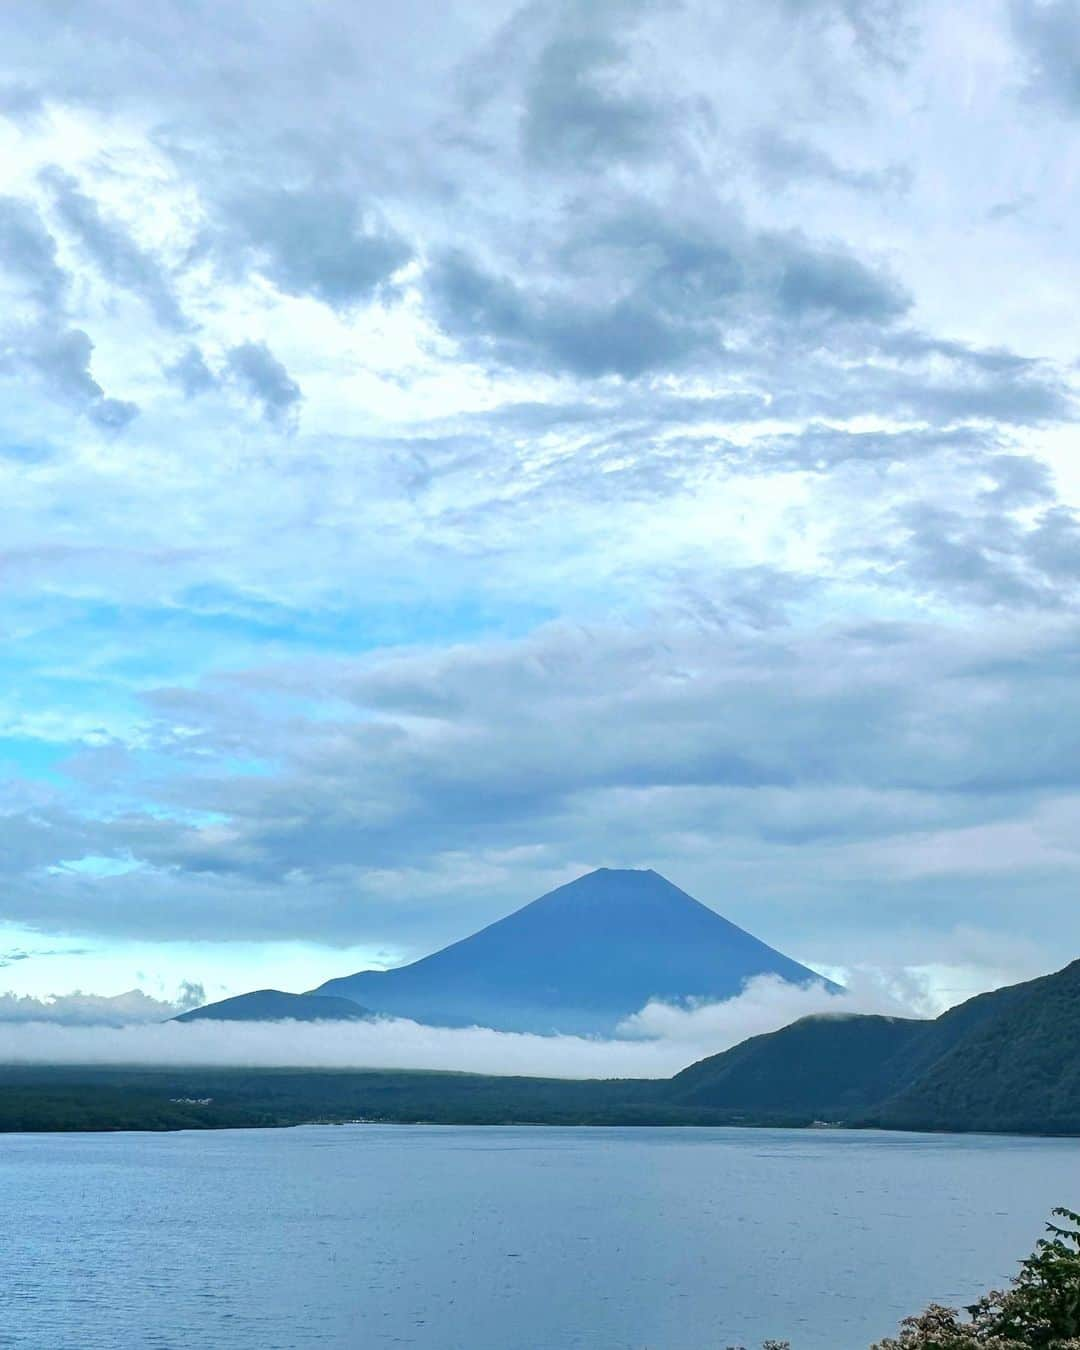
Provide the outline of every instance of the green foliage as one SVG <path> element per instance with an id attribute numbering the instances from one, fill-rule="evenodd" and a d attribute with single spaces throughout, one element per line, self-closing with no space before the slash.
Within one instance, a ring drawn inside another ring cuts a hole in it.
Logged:
<path id="1" fill-rule="evenodd" d="M 1066 1225 L 1047 1223 L 1049 1236 L 1040 1240 L 1007 1290 L 990 1292 L 968 1308 L 966 1320 L 957 1311 L 934 1305 L 918 1316 L 904 1320 L 899 1337 L 880 1342 L 873 1350 L 1080 1350 L 1080 1215 L 1068 1209 L 1055 1209 L 1053 1217 L 1064 1220 Z"/>
<path id="2" fill-rule="evenodd" d="M 540 1079 L 417 1071 L 343 1071 L 224 1068 L 158 1068 L 91 1066 L 0 1066 L 0 1132 L 277 1126 L 362 1119 L 383 1122 L 459 1124 L 723 1124 L 723 1115 L 704 1109 L 675 1108 L 662 1099 L 663 1085 L 652 1081 L 595 1081 Z"/>
<path id="3" fill-rule="evenodd" d="M 761 1350 L 791 1350 L 790 1342 L 774 1340 L 770 1339 L 763 1342 Z M 724 1350 L 745 1350 L 745 1347 L 728 1346 Z"/>
<path id="4" fill-rule="evenodd" d="M 761 1350 L 791 1350 L 790 1342 L 769 1339 L 762 1343 Z M 727 1346 L 724 1350 L 746 1350 L 746 1347 L 736 1346 Z"/>

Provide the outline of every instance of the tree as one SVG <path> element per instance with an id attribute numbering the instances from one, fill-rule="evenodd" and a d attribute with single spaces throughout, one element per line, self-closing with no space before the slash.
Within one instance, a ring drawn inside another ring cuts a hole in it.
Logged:
<path id="1" fill-rule="evenodd" d="M 992 1291 L 967 1308 L 968 1320 L 955 1310 L 933 1305 L 917 1317 L 905 1318 L 898 1337 L 880 1342 L 871 1350 L 1080 1350 L 1080 1214 L 1061 1208 L 1053 1210 L 1053 1218 L 1064 1220 L 1065 1226 L 1052 1222 L 1046 1225 L 1049 1236 L 1039 1240 L 1032 1255 L 1022 1262 L 1020 1271 L 1006 1291 Z"/>

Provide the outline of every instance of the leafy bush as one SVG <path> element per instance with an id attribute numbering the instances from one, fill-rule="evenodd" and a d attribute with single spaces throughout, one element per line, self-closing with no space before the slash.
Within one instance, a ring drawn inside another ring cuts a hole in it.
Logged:
<path id="1" fill-rule="evenodd" d="M 934 1305 L 916 1317 L 905 1319 L 898 1338 L 881 1341 L 871 1350 L 1080 1350 L 1080 1214 L 1061 1208 L 1052 1211 L 1055 1218 L 1062 1219 L 1067 1226 L 1047 1223 L 1048 1237 L 1040 1239 L 1033 1254 L 1022 1262 L 1020 1271 L 1007 1290 L 991 1292 L 966 1309 L 967 1319 L 954 1310 Z"/>
<path id="2" fill-rule="evenodd" d="M 762 1345 L 761 1350 L 791 1350 L 790 1342 L 787 1341 L 767 1340 Z M 733 1346 L 728 1346 L 724 1350 L 745 1350 L 745 1347 Z"/>
<path id="3" fill-rule="evenodd" d="M 1080 1350 L 1080 1214 L 1058 1207 L 1052 1217 L 1063 1220 L 1065 1226 L 1051 1222 L 1046 1225 L 1049 1236 L 1039 1240 L 1032 1255 L 1021 1263 L 1020 1271 L 1007 1290 L 988 1293 L 962 1312 L 934 1304 L 919 1315 L 903 1320 L 899 1336 L 876 1343 L 870 1350 Z M 790 1350 L 789 1342 L 766 1341 L 761 1350 Z M 745 1350 L 729 1346 L 726 1350 Z"/>

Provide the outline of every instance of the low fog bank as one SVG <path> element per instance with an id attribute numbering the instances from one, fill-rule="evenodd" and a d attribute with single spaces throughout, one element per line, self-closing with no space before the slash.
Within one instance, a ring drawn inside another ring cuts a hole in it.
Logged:
<path id="1" fill-rule="evenodd" d="M 761 976 L 747 982 L 739 996 L 720 1002 L 693 1002 L 683 1005 L 654 1001 L 619 1025 L 619 1037 L 663 1042 L 701 1049 L 697 1058 L 729 1048 L 752 1036 L 772 1032 L 807 1015 L 871 1013 L 910 1017 L 923 1015 L 923 1005 L 917 991 L 889 982 L 880 974 L 847 973 L 843 993 L 829 993 L 824 985 L 795 986 L 775 976 Z"/>
<path id="2" fill-rule="evenodd" d="M 812 1013 L 882 1012 L 912 1016 L 913 1008 L 873 977 L 856 981 L 843 994 L 830 994 L 821 986 L 798 988 L 771 976 L 751 980 L 740 995 L 727 1001 L 682 1007 L 652 1002 L 622 1025 L 619 1038 L 609 1040 L 507 1033 L 479 1027 L 464 1029 L 431 1028 L 401 1018 L 349 1023 L 195 1021 L 186 1023 L 133 1020 L 127 1025 L 73 1025 L 60 1019 L 0 1020 L 0 1063 L 34 1063 L 119 1065 L 423 1069 L 566 1077 L 666 1077 L 697 1060 Z M 123 995 L 138 1016 L 148 1013 L 148 996 Z"/>

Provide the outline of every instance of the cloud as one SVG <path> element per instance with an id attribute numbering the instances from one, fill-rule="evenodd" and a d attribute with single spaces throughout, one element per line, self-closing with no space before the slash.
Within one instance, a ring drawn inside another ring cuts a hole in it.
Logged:
<path id="1" fill-rule="evenodd" d="M 755 137 L 754 150 L 759 170 L 767 182 L 772 186 L 819 180 L 860 192 L 903 191 L 909 184 L 911 174 L 900 165 L 892 165 L 885 169 L 859 169 L 840 164 L 827 151 L 778 127 L 762 129 Z"/>
<path id="2" fill-rule="evenodd" d="M 430 293 L 444 330 L 455 336 L 481 344 L 512 365 L 537 366 L 551 365 L 588 377 L 616 374 L 632 379 L 655 367 L 666 368 L 679 364 L 696 343 L 691 329 L 678 327 L 668 316 L 634 296 L 594 308 L 569 300 L 561 304 L 531 298 L 510 281 L 485 272 L 460 251 L 442 256 L 429 277 Z"/>
<path id="3" fill-rule="evenodd" d="M 104 217 L 97 203 L 81 190 L 75 178 L 53 166 L 42 172 L 42 179 L 49 189 L 59 218 L 98 267 L 102 275 L 112 286 L 129 290 L 144 300 L 160 323 L 167 327 L 182 331 L 187 323 L 164 271 L 157 261 L 134 241 L 121 225 Z"/>
<path id="4" fill-rule="evenodd" d="M 9 194 L 0 204 L 0 484 L 5 506 L 0 611 L 7 663 L 0 701 L 0 877 L 7 910 L 44 929 L 152 939 L 187 972 L 169 943 L 207 937 L 368 943 L 420 955 L 598 862 L 651 864 L 770 939 L 822 959 L 877 958 L 918 931 L 931 947 L 961 922 L 1004 935 L 1022 918 L 1044 953 L 1080 940 L 1075 900 L 1077 484 L 1071 449 L 1075 404 L 1076 187 L 1053 152 L 1069 109 L 1070 5 L 959 6 L 843 0 L 518 5 L 428 6 L 217 6 L 205 11 L 88 0 L 4 17 Z"/>
<path id="5" fill-rule="evenodd" d="M 527 158 L 537 164 L 580 169 L 609 166 L 613 161 L 640 159 L 657 153 L 662 145 L 666 112 L 645 96 L 625 93 L 617 88 L 618 70 L 624 66 L 625 50 L 608 34 L 587 31 L 556 36 L 544 46 L 529 77 L 521 126 L 522 148 Z"/>
<path id="6" fill-rule="evenodd" d="M 45 226 L 40 215 L 30 202 L 14 197 L 0 198 L 0 265 L 5 273 L 22 283 L 29 298 L 42 310 L 55 311 L 63 302 L 69 283 L 69 275 L 58 265 L 56 241 Z"/>
<path id="7" fill-rule="evenodd" d="M 189 344 L 180 356 L 166 367 L 168 375 L 175 381 L 187 398 L 193 398 L 208 392 L 216 387 L 217 381 L 207 364 L 203 354 L 195 344 Z"/>
<path id="8" fill-rule="evenodd" d="M 517 1035 L 484 1029 L 448 1030 L 395 1020 L 366 1023 L 225 1023 L 206 1021 L 112 1028 L 51 1025 L 45 1022 L 11 1023 L 0 1017 L 0 1063 L 208 1065 L 358 1069 L 420 1069 L 583 1078 L 594 1077 L 666 1077 L 688 1063 L 686 1045 L 592 1041 L 578 1038 Z"/>
<path id="9" fill-rule="evenodd" d="M 238 232 L 254 251 L 256 264 L 285 294 L 310 295 L 334 307 L 346 307 L 369 300 L 385 290 L 392 276 L 410 260 L 414 252 L 404 238 L 378 218 L 366 213 L 350 192 L 321 189 L 293 190 L 266 187 L 255 189 L 230 201 L 225 209 L 229 233 Z"/>
<path id="10" fill-rule="evenodd" d="M 887 321 L 903 313 L 911 302 L 901 287 L 886 277 L 875 273 L 843 251 L 808 250 L 787 240 L 784 252 L 790 254 L 783 263 L 778 292 L 781 307 L 794 315 L 822 314 L 857 320 Z"/>
<path id="11" fill-rule="evenodd" d="M 608 1041 L 568 1036 L 540 1036 L 499 1032 L 484 1028 L 451 1029 L 427 1027 L 404 1019 L 381 1019 L 368 1023 L 227 1023 L 211 1021 L 146 1025 L 165 1006 L 136 992 L 113 1000 L 92 1000 L 74 994 L 59 1013 L 32 1022 L 22 1015 L 33 1010 L 33 1000 L 0 1000 L 0 1063 L 207 1064 L 333 1068 L 449 1069 L 466 1072 L 568 1077 L 667 1077 L 692 1062 L 760 1033 L 775 1030 L 797 1017 L 819 1012 L 884 1011 L 911 1012 L 872 984 L 864 995 L 835 996 L 818 989 L 797 990 L 764 976 L 733 1000 L 686 1010 L 653 1003 L 626 1023 L 626 1037 Z M 125 1027 L 118 1024 L 122 1004 L 131 1011 Z"/>
<path id="12" fill-rule="evenodd" d="M 227 352 L 227 362 L 230 372 L 251 397 L 261 403 L 266 421 L 278 426 L 287 425 L 302 398 L 300 387 L 289 375 L 285 367 L 273 354 L 265 343 L 249 341 L 233 347 Z"/>
<path id="13" fill-rule="evenodd" d="M 30 370 L 66 402 L 84 411 L 90 419 L 109 431 L 123 428 L 139 411 L 134 403 L 109 397 L 89 371 L 93 342 L 84 330 L 66 325 L 64 310 L 72 278 L 57 262 L 57 243 L 32 203 L 18 198 L 0 198 L 0 269 L 14 285 L 15 292 L 0 331 L 0 373 Z"/>
<path id="14" fill-rule="evenodd" d="M 863 53 L 875 62 L 896 63 L 899 53 L 910 39 L 910 32 L 905 21 L 913 9 L 910 0 L 780 0 L 778 8 L 789 15 L 815 26 L 841 26 L 847 29 Z"/>
<path id="15" fill-rule="evenodd" d="M 725 228 L 666 218 L 636 202 L 579 223 L 561 244 L 557 272 L 530 288 L 489 270 L 459 249 L 442 254 L 428 274 L 427 285 L 433 311 L 445 331 L 463 341 L 467 350 L 521 367 L 567 371 L 585 379 L 612 374 L 628 379 L 684 366 L 692 356 L 713 367 L 732 360 L 731 342 L 744 343 L 749 332 L 768 346 L 781 320 L 817 324 L 852 323 L 891 324 L 911 303 L 901 287 L 842 248 L 813 246 L 795 232 L 751 234 L 735 219 Z"/>
<path id="16" fill-rule="evenodd" d="M 30 922 L 75 930 L 91 912 L 95 931 L 165 938 L 313 937 L 336 944 L 365 939 L 406 945 L 418 954 L 493 919 L 593 865 L 651 865 L 779 946 L 800 942 L 808 958 L 831 959 L 836 929 L 863 926 L 870 944 L 949 892 L 948 913 L 996 929 L 1013 921 L 1016 891 L 1032 887 L 1049 907 L 1071 894 L 1080 866 L 1069 828 L 1079 790 L 1073 737 L 1075 625 L 1068 614 L 1001 625 L 977 638 L 923 625 L 864 621 L 822 632 L 732 624 L 697 607 L 696 620 L 647 635 L 635 628 L 548 626 L 525 639 L 265 666 L 153 695 L 149 765 L 169 764 L 148 783 L 109 747 L 81 751 L 79 774 L 98 810 L 93 816 L 47 801 L 0 819 L 7 911 Z M 898 864 L 969 828 L 982 833 L 947 882 Z M 85 856 L 125 859 L 123 875 L 95 876 L 58 865 Z M 131 783 L 152 794 L 156 810 L 101 811 L 111 792 L 132 795 Z M 245 773 L 252 760 L 273 769 Z"/>
<path id="17" fill-rule="evenodd" d="M 93 344 L 87 333 L 80 329 L 43 326 L 30 330 L 23 336 L 23 349 L 18 355 L 19 363 L 31 369 L 69 404 L 83 411 L 90 420 L 106 430 L 121 430 L 138 415 L 138 406 L 133 402 L 109 397 L 90 371 Z"/>
<path id="18" fill-rule="evenodd" d="M 0 83 L 0 115 L 17 122 L 29 122 L 39 117 L 44 110 L 44 102 L 40 91 L 25 83 L 16 80 Z"/>
<path id="19" fill-rule="evenodd" d="M 900 564 L 918 581 L 953 596 L 965 596 L 988 607 L 1071 607 L 1080 575 L 1080 521 L 1072 510 L 1056 505 L 1045 509 L 1022 524 L 1005 512 L 992 512 L 976 518 L 925 503 L 904 514 L 908 529 Z M 1023 485 L 1014 479 L 990 492 L 991 501 L 1008 492 L 1023 493 Z"/>
<path id="20" fill-rule="evenodd" d="M 830 994 L 823 985 L 793 986 L 773 976 L 761 976 L 748 981 L 740 996 L 718 1003 L 694 1002 L 684 1006 L 654 1001 L 622 1023 L 618 1029 L 621 1037 L 688 1045 L 698 1057 L 736 1045 L 751 1037 L 771 1033 L 804 1017 L 854 1013 L 904 1017 L 936 1015 L 941 1010 L 908 972 L 889 982 L 880 971 L 846 971 L 844 993 Z M 706 1046 L 717 1047 L 698 1054 Z"/>
<path id="21" fill-rule="evenodd" d="M 1014 31 L 1027 58 L 1031 90 L 1056 101 L 1064 110 L 1073 114 L 1080 113 L 1080 9 L 1075 0 L 1012 0 L 1010 8 Z"/>
<path id="22" fill-rule="evenodd" d="M 137 988 L 115 996 L 96 995 L 77 991 L 70 994 L 40 998 L 10 993 L 0 994 L 0 1026 L 25 1025 L 59 1027 L 119 1028 L 133 1025 L 161 1023 L 181 1010 L 181 1004 L 156 999 Z"/>
<path id="23" fill-rule="evenodd" d="M 508 119 L 515 133 L 514 147 L 529 168 L 556 174 L 606 173 L 622 164 L 639 163 L 670 151 L 675 130 L 685 111 L 678 103 L 655 97 L 642 78 L 640 28 L 665 5 L 643 0 L 604 0 L 590 5 L 577 0 L 561 0 L 553 5 L 526 4 L 516 10 L 466 63 L 461 80 L 465 113 L 474 123 L 480 113 L 494 111 Z"/>

